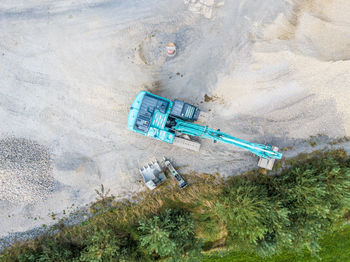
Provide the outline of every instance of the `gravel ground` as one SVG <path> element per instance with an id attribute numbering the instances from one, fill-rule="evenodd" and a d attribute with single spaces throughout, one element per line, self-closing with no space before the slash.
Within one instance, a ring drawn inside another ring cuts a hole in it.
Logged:
<path id="1" fill-rule="evenodd" d="M 0 140 L 0 200 L 11 204 L 22 203 L 33 203 L 38 200 L 47 198 L 54 188 L 53 178 L 51 174 L 52 170 L 51 159 L 50 154 L 47 148 L 33 141 L 22 138 L 9 137 L 4 139 Z"/>

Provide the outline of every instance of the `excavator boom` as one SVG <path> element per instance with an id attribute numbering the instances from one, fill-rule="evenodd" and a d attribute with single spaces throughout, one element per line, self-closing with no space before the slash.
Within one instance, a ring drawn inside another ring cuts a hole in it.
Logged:
<path id="1" fill-rule="evenodd" d="M 248 142 L 238 138 L 229 135 L 218 130 L 212 129 L 207 126 L 203 126 L 188 122 L 178 119 L 176 119 L 176 124 L 173 129 L 187 135 L 194 136 L 198 136 L 202 138 L 207 138 L 224 143 L 232 144 L 238 147 L 243 148 L 250 151 L 255 154 L 261 157 L 269 159 L 282 159 L 282 153 L 274 151 L 271 146 L 267 145 L 259 144 Z"/>

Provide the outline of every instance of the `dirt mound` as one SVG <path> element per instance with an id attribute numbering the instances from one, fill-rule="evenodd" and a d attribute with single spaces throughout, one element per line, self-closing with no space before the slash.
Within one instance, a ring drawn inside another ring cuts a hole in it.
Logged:
<path id="1" fill-rule="evenodd" d="M 345 0 L 323 1 L 317 1 L 312 0 L 308 1 L 302 1 L 294 7 L 293 12 L 289 16 L 281 13 L 279 17 L 274 22 L 266 28 L 264 38 L 270 41 L 275 39 L 284 40 L 293 40 L 292 47 L 298 52 L 304 55 L 313 57 L 319 60 L 326 61 L 341 61 L 350 59 L 350 41 L 349 18 L 350 7 Z"/>

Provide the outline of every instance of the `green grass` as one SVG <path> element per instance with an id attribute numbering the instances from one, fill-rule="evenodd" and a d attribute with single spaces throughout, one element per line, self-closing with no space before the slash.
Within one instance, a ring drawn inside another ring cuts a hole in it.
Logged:
<path id="1" fill-rule="evenodd" d="M 317 261 L 330 262 L 350 262 L 350 225 L 347 225 L 344 229 L 331 235 L 325 236 L 323 240 L 320 241 L 321 250 L 319 254 L 320 260 L 314 257 L 311 257 L 309 253 L 305 252 L 303 256 L 294 254 L 290 252 L 284 252 L 279 255 L 266 259 L 262 259 L 258 256 L 245 253 L 231 252 L 221 252 L 223 256 L 221 257 L 218 251 L 216 251 L 209 255 L 207 255 L 203 262 L 259 262 L 257 261 L 266 262 L 313 262 Z"/>

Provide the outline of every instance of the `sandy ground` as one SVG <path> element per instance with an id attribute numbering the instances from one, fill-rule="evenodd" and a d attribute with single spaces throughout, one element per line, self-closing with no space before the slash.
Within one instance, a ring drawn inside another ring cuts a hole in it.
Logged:
<path id="1" fill-rule="evenodd" d="M 20 0 L 2 0 L 0 6 L 0 146 L 12 141 L 11 152 L 2 149 L 9 157 L 3 157 L 0 169 L 0 237 L 52 223 L 51 212 L 63 215 L 63 211 L 85 205 L 95 199 L 94 189 L 103 183 L 115 196 L 126 197 L 145 189 L 137 172 L 139 166 L 154 158 L 170 157 L 184 172 L 190 170 L 231 175 L 234 170 L 255 167 L 257 159 L 249 153 L 230 146 L 203 141 L 200 153 L 182 150 L 128 131 L 126 127 L 128 108 L 139 90 L 147 90 L 172 99 L 182 99 L 197 105 L 212 115 L 209 125 L 240 138 L 259 143 L 267 143 L 282 147 L 293 145 L 296 149 L 287 154 L 297 153 L 303 149 L 297 144 L 313 135 L 322 134 L 330 138 L 350 135 L 350 88 L 350 6 L 347 0 L 301 1 L 266 0 L 184 1 L 135 0 L 131 1 L 57 0 L 28 1 Z M 164 57 L 164 47 L 171 40 L 178 46 L 178 55 L 172 59 Z M 21 187 L 21 171 L 34 178 Z M 32 158 L 33 149 L 41 148 L 44 153 Z M 45 173 L 37 173 L 37 166 L 44 166 Z M 213 99 L 206 102 L 203 97 L 207 94 Z M 10 170 L 14 165 L 19 171 Z"/>

